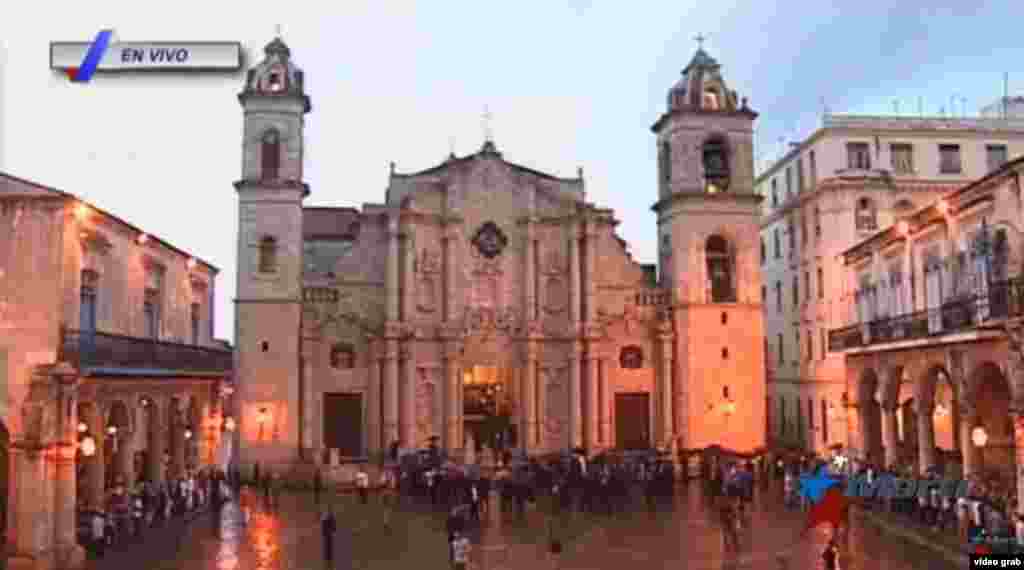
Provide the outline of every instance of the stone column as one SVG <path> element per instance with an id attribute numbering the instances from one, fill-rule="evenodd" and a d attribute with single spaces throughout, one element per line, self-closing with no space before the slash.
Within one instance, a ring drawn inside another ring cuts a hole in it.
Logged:
<path id="1" fill-rule="evenodd" d="M 536 375 L 535 399 L 536 403 L 535 408 L 537 420 L 537 444 L 538 450 L 547 450 L 546 434 L 547 398 L 548 383 L 552 371 L 548 370 L 540 371 L 538 362 L 538 371 Z"/>
<path id="2" fill-rule="evenodd" d="M 385 450 L 387 444 L 381 444 L 381 407 L 380 403 L 381 397 L 381 377 L 382 365 L 381 361 L 377 356 L 377 347 L 375 346 L 370 350 L 373 357 L 370 363 L 367 396 L 367 445 L 370 453 L 378 453 Z"/>
<path id="3" fill-rule="evenodd" d="M 536 349 L 532 342 L 528 341 L 527 354 L 524 370 L 520 377 L 522 381 L 520 392 L 522 400 L 522 449 L 527 452 L 533 451 L 538 443 L 537 406 L 536 398 L 537 368 Z"/>
<path id="4" fill-rule="evenodd" d="M 115 459 L 117 463 L 116 471 L 117 477 L 124 485 L 126 489 L 130 489 L 135 480 L 134 465 L 134 451 L 135 447 L 134 442 L 135 433 L 124 426 L 118 433 L 118 450 Z"/>
<path id="5" fill-rule="evenodd" d="M 920 474 L 925 474 L 936 465 L 936 456 L 933 411 L 934 405 L 932 401 L 926 401 L 916 400 L 915 405 L 917 417 L 917 426 Z"/>
<path id="6" fill-rule="evenodd" d="M 581 296 L 580 285 L 580 273 L 581 269 L 580 265 L 579 248 L 579 234 L 577 224 L 573 223 L 570 227 L 568 232 L 569 263 L 570 283 L 569 300 L 569 314 L 573 332 L 578 331 L 580 319 L 580 300 Z"/>
<path id="7" fill-rule="evenodd" d="M 315 358 L 313 340 L 305 337 L 302 341 L 302 403 L 301 448 L 304 460 L 311 461 L 315 454 L 314 435 L 316 420 L 320 415 L 315 407 L 313 372 L 313 363 Z"/>
<path id="8" fill-rule="evenodd" d="M 881 419 L 882 437 L 884 449 L 884 459 L 886 467 L 891 467 L 896 465 L 898 461 L 898 433 L 897 410 L 895 406 L 889 403 L 881 403 Z"/>
<path id="9" fill-rule="evenodd" d="M 78 568 L 84 562 L 84 554 L 76 539 L 76 474 L 75 470 L 78 374 L 68 364 L 56 365 L 40 366 L 33 370 L 27 397 L 18 411 L 26 420 L 10 445 L 10 475 L 8 505 L 8 548 L 6 569 Z"/>
<path id="10" fill-rule="evenodd" d="M 449 452 L 461 447 L 461 443 L 458 438 L 459 434 L 458 424 L 461 423 L 461 411 L 458 407 L 460 399 L 458 393 L 462 390 L 461 373 L 459 366 L 459 347 L 455 342 L 450 342 L 445 348 L 445 356 L 444 360 L 445 370 L 443 395 L 444 399 L 445 419 L 444 446 Z"/>
<path id="11" fill-rule="evenodd" d="M 673 433 L 672 382 L 672 365 L 673 367 L 671 336 L 664 333 L 661 336 L 661 360 L 659 385 L 660 391 L 659 402 L 661 406 L 659 433 L 659 443 L 670 446 Z"/>
<path id="12" fill-rule="evenodd" d="M 568 398 L 569 409 L 568 414 L 568 447 L 573 448 L 583 446 L 583 429 L 581 414 L 581 408 L 582 400 L 580 391 L 581 385 L 581 375 L 580 366 L 581 350 L 578 342 L 574 342 L 570 348 L 569 363 Z"/>
<path id="13" fill-rule="evenodd" d="M 443 309 L 443 319 L 447 324 L 455 320 L 457 311 L 456 302 L 458 294 L 456 287 L 457 268 L 455 257 L 458 233 L 454 227 L 445 227 L 443 237 L 444 270 Z"/>
<path id="14" fill-rule="evenodd" d="M 414 318 L 416 309 L 414 296 L 415 290 L 414 280 L 415 276 L 416 250 L 417 246 L 414 237 L 414 228 L 410 222 L 405 222 L 404 227 L 404 234 L 401 241 L 403 246 L 399 284 L 401 299 L 401 306 L 400 319 L 404 322 L 409 322 Z"/>
<path id="15" fill-rule="evenodd" d="M 591 347 L 586 354 L 586 379 L 582 394 L 586 403 L 583 410 L 584 432 L 585 447 L 590 454 L 598 450 L 598 427 L 599 423 L 598 412 L 598 366 L 599 358 Z"/>
<path id="16" fill-rule="evenodd" d="M 416 381 L 416 364 L 414 360 L 412 347 L 407 343 L 402 346 L 401 355 L 403 377 L 401 383 L 401 408 L 400 421 L 403 446 L 411 448 L 417 448 L 423 443 L 416 440 L 416 395 L 415 391 Z"/>
<path id="17" fill-rule="evenodd" d="M 147 408 L 149 419 L 148 434 L 148 448 L 146 469 L 149 480 L 154 483 L 161 483 L 165 480 L 164 465 L 163 459 L 166 448 L 167 437 L 165 429 L 165 420 L 161 411 L 165 409 L 167 404 L 161 401 L 152 400 Z"/>
<path id="18" fill-rule="evenodd" d="M 399 312 L 399 275 L 400 261 L 398 215 L 391 214 L 387 222 L 387 233 L 388 245 L 385 272 L 385 292 L 386 298 L 385 313 L 387 321 L 398 321 L 400 317 Z"/>
<path id="19" fill-rule="evenodd" d="M 610 407 L 611 397 L 608 375 L 609 369 L 609 361 L 606 357 L 597 361 L 598 367 L 599 435 L 599 442 L 605 448 L 612 448 Z"/>
<path id="20" fill-rule="evenodd" d="M 531 217 L 526 223 L 524 257 L 524 290 L 525 294 L 524 311 L 526 320 L 531 321 L 538 318 L 537 311 L 536 279 L 537 257 L 535 226 L 531 211 Z"/>
<path id="21" fill-rule="evenodd" d="M 976 408 L 965 401 L 959 402 L 960 408 L 960 413 L 959 434 L 963 465 L 963 474 L 964 478 L 975 475 L 980 467 L 979 454 L 972 440 L 972 430 L 976 426 L 978 419 Z"/>
<path id="22" fill-rule="evenodd" d="M 384 359 L 383 404 L 384 425 L 383 434 L 384 439 L 383 444 L 387 447 L 400 438 L 399 429 L 399 358 L 397 341 L 389 338 L 386 342 Z"/>
<path id="23" fill-rule="evenodd" d="M 596 319 L 596 297 L 595 292 L 596 288 L 595 277 L 597 258 L 597 243 L 598 235 L 595 223 L 596 222 L 592 220 L 587 223 L 585 237 L 585 271 L 583 289 L 585 299 L 584 304 L 586 312 L 585 319 L 588 323 L 594 323 Z"/>
<path id="24" fill-rule="evenodd" d="M 186 459 L 184 434 L 185 420 L 184 414 L 186 413 L 185 400 L 179 397 L 176 404 L 172 401 L 169 408 L 170 412 L 170 458 L 171 462 L 169 476 L 172 478 L 180 478 L 184 473 L 186 463 Z"/>
<path id="25" fill-rule="evenodd" d="M 1024 515 L 1024 481 L 1024 407 L 1018 403 L 1014 403 L 1011 407 L 1010 411 L 1013 427 L 1014 458 L 1016 478 L 1016 487 L 1018 503 L 1017 508 L 1017 514 Z"/>
<path id="26" fill-rule="evenodd" d="M 93 438 L 96 448 L 93 456 L 85 459 L 87 463 L 88 481 L 88 506 L 101 509 L 105 507 L 106 470 L 105 453 L 105 446 L 108 441 L 105 430 L 105 423 L 106 411 L 99 402 L 94 402 L 90 407 L 92 412 L 86 421 L 89 428 L 89 433 Z"/>

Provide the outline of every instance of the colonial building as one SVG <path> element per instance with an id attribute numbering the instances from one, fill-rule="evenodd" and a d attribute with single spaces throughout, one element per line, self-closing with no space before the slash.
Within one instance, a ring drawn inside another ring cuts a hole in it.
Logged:
<path id="1" fill-rule="evenodd" d="M 751 136 L 755 114 L 724 83 L 717 63 L 700 49 L 669 93 L 666 111 L 652 127 L 659 150 L 658 234 L 662 248 L 660 286 L 655 282 L 654 269 L 632 260 L 625 242 L 616 235 L 614 212 L 587 202 L 583 174 L 563 178 L 509 162 L 490 139 L 472 156 L 451 156 L 436 166 L 408 174 L 393 167 L 383 203 L 353 208 L 305 207 L 310 190 L 302 178 L 303 125 L 310 107 L 303 76 L 281 39 L 266 45 L 264 60 L 250 71 L 240 98 L 244 114 L 242 179 L 235 184 L 240 198 L 236 345 L 242 463 L 277 464 L 379 453 L 393 442 L 416 448 L 435 435 L 447 449 L 459 452 L 469 439 L 494 445 L 498 437 L 532 454 L 582 446 L 589 450 L 676 445 L 693 450 L 715 445 L 747 453 L 763 446 L 765 387 L 756 242 L 759 197 L 754 192 Z"/>
<path id="2" fill-rule="evenodd" d="M 1020 320 L 1024 313 L 1024 239 L 1021 209 L 1021 176 L 1024 172 L 1024 158 L 1019 158 L 923 207 L 904 215 L 893 225 L 854 246 L 842 255 L 848 275 L 844 288 L 856 302 L 848 304 L 845 317 L 850 325 L 830 332 L 831 349 L 846 356 L 851 446 L 856 456 L 873 464 L 912 467 L 923 473 L 934 467 L 954 476 L 962 472 L 1006 485 L 1010 490 L 1024 491 L 1024 472 L 1019 454 L 1024 447 L 1024 373 Z"/>
<path id="3" fill-rule="evenodd" d="M 156 481 L 182 474 L 185 469 L 214 463 L 220 439 L 220 388 L 232 369 L 232 353 L 213 338 L 212 306 L 217 268 L 68 193 L 0 173 L 0 372 L 3 376 L 2 418 L 8 437 L 3 441 L 8 553 L 17 564 L 46 568 L 78 557 L 75 536 L 75 505 L 103 507 L 107 490 L 145 478 Z M 75 444 L 87 438 L 91 443 L 83 448 Z"/>
<path id="4" fill-rule="evenodd" d="M 821 127 L 758 177 L 758 192 L 763 196 L 761 226 L 762 299 L 765 305 L 767 362 L 769 366 L 769 432 L 775 442 L 821 452 L 830 446 L 845 445 L 846 422 L 841 404 L 847 374 L 843 355 L 828 352 L 827 330 L 843 326 L 844 308 L 853 302 L 843 285 L 845 274 L 839 255 L 848 248 L 940 196 L 1002 166 L 1011 157 L 1024 155 L 1024 119 L 938 118 L 826 115 Z"/>

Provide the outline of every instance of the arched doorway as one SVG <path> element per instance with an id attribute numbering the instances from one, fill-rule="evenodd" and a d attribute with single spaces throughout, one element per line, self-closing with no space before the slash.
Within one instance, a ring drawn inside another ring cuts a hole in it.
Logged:
<path id="1" fill-rule="evenodd" d="M 935 451 L 934 456 L 930 458 L 938 472 L 950 477 L 959 470 L 959 433 L 960 415 L 957 389 L 946 370 L 940 366 L 932 366 L 920 380 L 918 397 L 924 400 L 931 412 L 929 418 L 919 417 L 919 428 L 924 421 L 931 421 L 931 444 Z"/>
<path id="2" fill-rule="evenodd" d="M 979 366 L 972 375 L 972 400 L 974 407 L 972 417 L 966 419 L 971 427 L 971 441 L 964 444 L 971 447 L 975 461 L 973 472 L 997 492 L 1008 491 L 1015 495 L 1016 468 L 1014 434 L 1009 408 L 1011 401 L 1011 394 L 1009 385 L 999 366 L 991 362 L 986 362 Z"/>
<path id="3" fill-rule="evenodd" d="M 919 456 L 918 414 L 915 389 L 911 379 L 906 376 L 904 370 L 900 367 L 893 371 L 893 379 L 894 385 L 891 390 L 896 418 L 896 439 L 898 450 L 895 456 L 897 469 L 908 470 L 912 473 L 916 473 Z"/>
<path id="4" fill-rule="evenodd" d="M 858 399 L 859 400 L 862 443 L 862 452 L 866 461 L 872 464 L 881 465 L 884 460 L 881 426 L 881 409 L 876 397 L 879 385 L 878 375 L 871 368 L 862 372 L 859 384 Z"/>
<path id="5" fill-rule="evenodd" d="M 489 365 L 474 365 L 463 368 L 463 406 L 464 430 L 467 442 L 471 436 L 478 453 L 485 446 L 497 451 L 518 446 L 518 431 L 514 421 L 513 399 L 515 390 L 514 368 Z"/>
<path id="6" fill-rule="evenodd" d="M 111 404 L 105 427 L 106 443 L 103 447 L 105 466 L 106 488 L 126 487 L 131 485 L 132 479 L 131 469 L 134 459 L 131 455 L 131 448 L 127 439 L 132 429 L 129 406 L 121 401 L 116 401 Z"/>

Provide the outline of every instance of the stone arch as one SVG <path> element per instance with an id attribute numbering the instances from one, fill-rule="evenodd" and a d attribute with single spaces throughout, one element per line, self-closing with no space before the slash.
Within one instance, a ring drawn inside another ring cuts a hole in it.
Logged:
<path id="1" fill-rule="evenodd" d="M 727 135 L 716 132 L 705 137 L 700 146 L 705 188 L 706 193 L 725 192 L 729 190 L 731 178 L 731 163 L 735 154 L 733 150 Z"/>
<path id="2" fill-rule="evenodd" d="M 880 384 L 878 376 L 874 369 L 868 368 L 862 371 L 858 380 L 858 389 L 857 394 L 859 406 L 859 412 L 861 443 L 861 451 L 866 461 L 879 466 L 883 460 L 883 446 L 881 428 L 881 408 L 876 397 Z"/>
<path id="3" fill-rule="evenodd" d="M 983 447 L 975 446 L 973 442 L 963 442 L 971 447 L 975 461 L 973 471 L 991 484 L 1013 490 L 1016 479 L 1016 467 L 1014 437 L 1014 428 L 1010 414 L 1014 394 L 1010 384 L 999 365 L 991 361 L 983 361 L 977 365 L 971 373 L 969 383 L 970 391 L 967 395 L 967 400 L 973 404 L 972 414 L 965 419 L 972 431 L 981 426 L 987 436 L 987 441 Z"/>

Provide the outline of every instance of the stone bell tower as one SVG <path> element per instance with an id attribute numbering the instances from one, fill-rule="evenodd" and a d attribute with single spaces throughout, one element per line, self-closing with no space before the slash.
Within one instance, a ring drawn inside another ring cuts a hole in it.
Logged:
<path id="1" fill-rule="evenodd" d="M 301 436 L 299 425 L 300 403 L 300 331 L 302 292 L 302 205 L 310 190 L 303 180 L 303 139 L 304 117 L 311 109 L 309 97 L 305 94 L 303 73 L 292 61 L 289 47 L 277 37 L 264 48 L 265 59 L 249 71 L 243 91 L 238 96 L 244 115 L 242 178 L 234 184 L 239 196 L 239 219 L 236 315 L 236 349 L 235 370 L 238 397 L 237 422 L 240 464 L 246 467 L 258 462 L 264 467 L 293 463 L 298 458 Z"/>
<path id="2" fill-rule="evenodd" d="M 673 356 L 673 428 L 684 449 L 701 449 L 715 445 L 744 454 L 765 446 L 766 387 L 763 346 L 764 327 L 760 294 L 759 249 L 759 196 L 754 192 L 752 132 L 757 114 L 725 84 L 719 64 L 700 47 L 682 73 L 681 79 L 668 91 L 667 110 L 651 128 L 657 136 L 659 199 L 652 209 L 657 213 L 661 286 L 671 290 L 675 352 Z"/>

